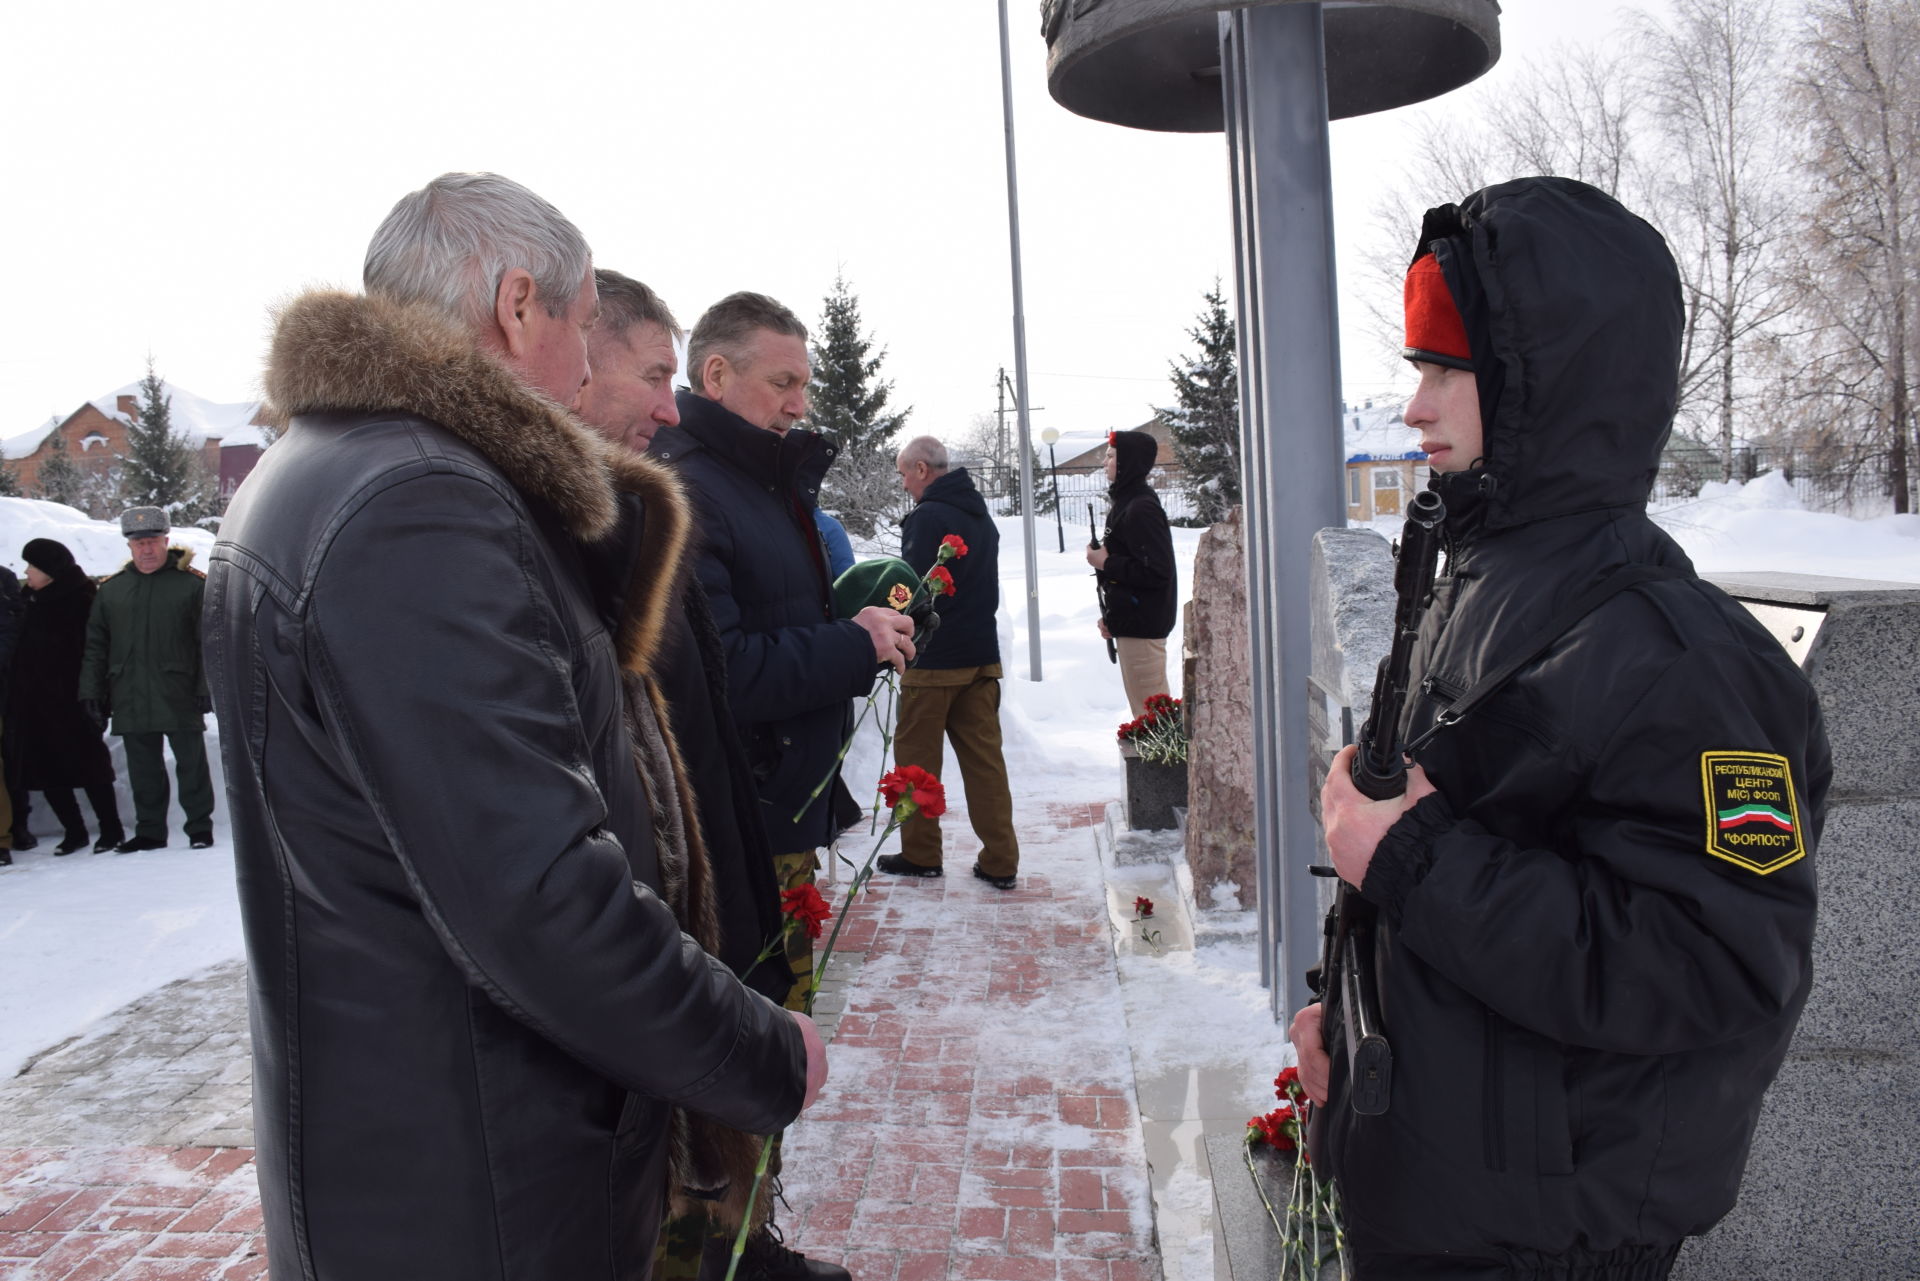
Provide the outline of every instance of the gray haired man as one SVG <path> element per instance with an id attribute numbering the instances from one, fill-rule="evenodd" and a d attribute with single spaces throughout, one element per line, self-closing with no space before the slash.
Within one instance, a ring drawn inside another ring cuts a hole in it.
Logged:
<path id="1" fill-rule="evenodd" d="M 274 1269 L 314 1281 L 643 1280 L 651 1265 L 677 1108 L 755 1135 L 788 1125 L 825 1080 L 825 1056 L 812 1023 L 749 991 L 683 933 L 676 913 L 697 828 L 684 808 L 667 727 L 621 697 L 626 680 L 645 682 L 658 647 L 689 522 L 675 489 L 645 462 L 602 442 L 567 413 L 589 382 L 588 335 L 599 307 L 587 244 L 570 221 L 525 187 L 491 174 L 449 174 L 399 201 L 368 249 L 364 295 L 310 292 L 281 310 L 265 384 L 290 426 L 233 499 L 208 583 L 208 646 L 231 800 L 252 995 L 257 1166 Z"/>

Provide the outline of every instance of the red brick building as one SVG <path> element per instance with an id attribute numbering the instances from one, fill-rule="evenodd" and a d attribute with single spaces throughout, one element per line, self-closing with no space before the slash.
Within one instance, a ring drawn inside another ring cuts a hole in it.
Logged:
<path id="1" fill-rule="evenodd" d="M 41 498 L 40 471 L 60 441 L 69 460 L 91 481 L 84 501 L 90 516 L 103 519 L 117 514 L 119 507 L 113 476 L 128 451 L 128 430 L 138 418 L 141 400 L 137 382 L 81 405 L 67 416 L 0 443 L 6 463 L 16 471 L 23 495 Z M 216 480 L 222 507 L 257 461 L 267 442 L 259 430 L 262 406 L 259 402 L 213 403 L 176 386 L 166 385 L 173 428 L 194 442 L 209 476 Z"/>

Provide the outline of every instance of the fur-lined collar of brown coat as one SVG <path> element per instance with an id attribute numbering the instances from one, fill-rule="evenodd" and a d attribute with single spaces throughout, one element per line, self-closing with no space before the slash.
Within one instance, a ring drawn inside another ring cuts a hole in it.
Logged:
<path id="1" fill-rule="evenodd" d="M 646 509 L 645 535 L 618 637 L 624 668 L 644 673 L 659 648 L 664 612 L 671 607 L 690 527 L 687 504 L 676 478 L 660 464 L 603 440 L 564 407 L 520 381 L 501 361 L 477 347 L 469 331 L 428 305 L 324 289 L 303 294 L 280 308 L 268 359 L 265 385 L 276 422 L 309 413 L 400 411 L 431 420 L 481 453 L 525 496 L 553 508 L 571 534 L 585 544 L 597 542 L 615 531 L 620 519 L 620 494 L 638 494 Z"/>

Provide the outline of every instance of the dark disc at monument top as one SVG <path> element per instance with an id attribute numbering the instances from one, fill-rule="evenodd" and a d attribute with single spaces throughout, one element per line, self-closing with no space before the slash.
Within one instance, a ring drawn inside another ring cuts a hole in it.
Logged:
<path id="1" fill-rule="evenodd" d="M 1048 85 L 1054 99 L 1074 113 L 1106 122 L 1159 131 L 1205 132 L 1223 129 L 1217 10 L 1265 6 L 1208 0 L 1043 0 L 1041 28 L 1049 46 Z M 1380 3 L 1322 0 L 1329 118 L 1338 119 L 1391 109 L 1437 97 L 1482 75 L 1499 57 L 1499 0 L 1395 0 Z M 1308 0 L 1265 0 L 1269 3 L 1302 3 Z"/>

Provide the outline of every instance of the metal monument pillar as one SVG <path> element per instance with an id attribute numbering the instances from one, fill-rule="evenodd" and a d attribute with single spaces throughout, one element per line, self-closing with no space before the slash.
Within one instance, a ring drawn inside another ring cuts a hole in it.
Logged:
<path id="1" fill-rule="evenodd" d="M 1306 869 L 1318 857 L 1306 728 L 1309 670 L 1308 557 L 1315 530 L 1345 524 L 1328 120 L 1398 107 L 1440 95 L 1483 74 L 1498 59 L 1498 0 L 1251 0 L 1043 0 L 1042 31 L 1049 44 L 1049 90 L 1058 102 L 1079 114 L 1132 127 L 1181 132 L 1225 131 L 1233 193 L 1249 614 L 1252 648 L 1256 847 L 1263 975 L 1277 1018 L 1308 1000 L 1304 977 L 1319 948 L 1317 892 Z"/>
<path id="2" fill-rule="evenodd" d="M 1319 942 L 1317 888 L 1301 871 L 1317 845 L 1315 817 L 1304 797 L 1311 781 L 1305 715 L 1311 665 L 1305 604 L 1308 599 L 1308 550 L 1315 530 L 1344 524 L 1337 312 L 1321 6 L 1301 4 L 1232 11 L 1219 16 L 1226 132 L 1233 169 L 1241 365 L 1258 371 L 1242 413 L 1242 437 L 1248 531 L 1249 619 L 1259 678 L 1254 692 L 1256 797 L 1280 799 L 1256 812 L 1257 866 L 1267 869 L 1270 892 L 1260 901 L 1263 973 L 1277 1017 L 1308 1001 L 1305 973 L 1315 962 Z"/>

